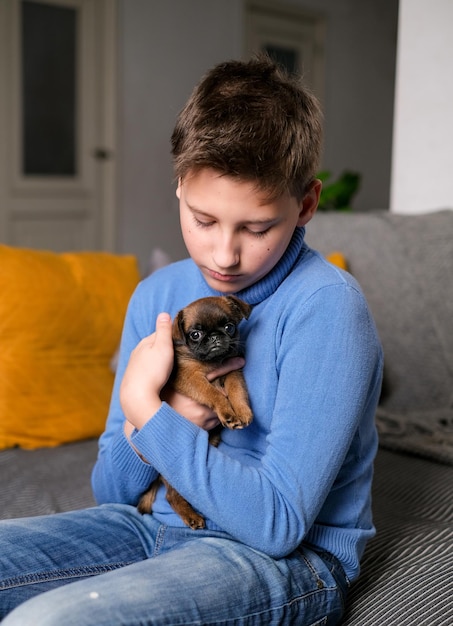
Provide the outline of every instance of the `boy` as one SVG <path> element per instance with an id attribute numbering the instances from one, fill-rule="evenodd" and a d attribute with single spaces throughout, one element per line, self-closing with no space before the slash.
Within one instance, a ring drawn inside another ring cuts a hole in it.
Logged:
<path id="1" fill-rule="evenodd" d="M 350 276 L 328 264 L 304 243 L 305 226 L 316 212 L 321 184 L 315 177 L 321 144 L 320 111 L 314 98 L 267 59 L 259 58 L 246 63 L 233 61 L 214 67 L 196 88 L 179 117 L 172 138 L 182 233 L 191 258 L 160 270 L 139 285 L 129 305 L 111 406 L 91 484 L 100 507 L 49 517 L 3 523 L 0 528 L 2 573 L 0 607 L 4 614 L 20 604 L 6 619 L 5 625 L 194 624 L 338 624 L 341 618 L 349 582 L 357 577 L 365 543 L 374 533 L 370 508 L 372 468 L 377 442 L 373 418 L 380 390 L 383 357 L 373 322 L 359 287 Z M 199 297 L 234 293 L 253 306 L 251 317 L 240 326 L 247 359 L 227 363 L 226 370 L 243 366 L 255 419 L 243 430 L 224 430 L 219 448 L 208 445 L 208 431 L 219 422 L 214 413 L 171 390 L 167 384 L 173 361 L 171 318 L 184 306 Z M 139 498 L 159 472 L 207 519 L 205 531 L 186 528 L 159 490 L 152 514 L 140 515 L 135 508 Z"/>

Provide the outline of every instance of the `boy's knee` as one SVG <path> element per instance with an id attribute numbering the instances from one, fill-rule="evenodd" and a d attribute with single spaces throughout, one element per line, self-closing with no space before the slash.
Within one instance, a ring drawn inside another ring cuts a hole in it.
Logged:
<path id="1" fill-rule="evenodd" d="M 90 624 L 97 625 L 104 622 L 98 620 L 95 609 L 95 602 L 97 598 L 88 594 L 85 599 L 66 596 L 61 596 L 60 591 L 67 590 L 67 586 L 38 595 L 18 606 L 2 620 L 1 626 L 79 626 L 83 624 L 87 626 Z"/>

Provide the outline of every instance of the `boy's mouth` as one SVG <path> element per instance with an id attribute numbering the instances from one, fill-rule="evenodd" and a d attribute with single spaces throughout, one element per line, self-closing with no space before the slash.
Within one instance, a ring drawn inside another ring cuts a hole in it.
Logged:
<path id="1" fill-rule="evenodd" d="M 239 274 L 223 274 L 213 270 L 206 268 L 206 271 L 211 278 L 218 281 L 223 282 L 235 282 L 239 280 L 242 276 Z"/>

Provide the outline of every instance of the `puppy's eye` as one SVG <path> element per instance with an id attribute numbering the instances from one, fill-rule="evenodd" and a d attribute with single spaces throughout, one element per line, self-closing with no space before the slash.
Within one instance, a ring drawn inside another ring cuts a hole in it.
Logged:
<path id="1" fill-rule="evenodd" d="M 236 330 L 236 325 L 230 322 L 225 325 L 224 329 L 227 334 L 232 337 L 235 334 Z"/>
<path id="2" fill-rule="evenodd" d="M 193 330 L 189 332 L 189 339 L 195 342 L 199 342 L 201 340 L 202 336 L 202 335 L 201 331 L 197 330 Z"/>

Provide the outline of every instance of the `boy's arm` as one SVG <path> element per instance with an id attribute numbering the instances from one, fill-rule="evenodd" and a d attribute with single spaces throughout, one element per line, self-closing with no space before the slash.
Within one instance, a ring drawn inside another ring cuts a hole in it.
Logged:
<path id="1" fill-rule="evenodd" d="M 106 426 L 104 431 L 99 440 L 99 449 L 97 461 L 93 469 L 91 480 L 94 495 L 97 503 L 115 502 L 135 505 L 141 495 L 149 486 L 158 474 L 154 467 L 141 455 L 137 453 L 130 441 L 130 431 L 125 432 L 126 419 L 120 403 L 120 394 L 121 382 L 131 354 L 141 340 L 142 336 L 149 334 L 150 322 L 144 315 L 140 307 L 141 301 L 139 285 L 129 304 L 122 335 L 120 354 Z"/>

